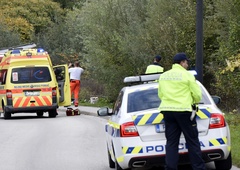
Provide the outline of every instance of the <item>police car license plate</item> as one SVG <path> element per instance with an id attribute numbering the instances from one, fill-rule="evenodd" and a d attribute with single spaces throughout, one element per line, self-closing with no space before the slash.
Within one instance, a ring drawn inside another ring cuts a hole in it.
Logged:
<path id="1" fill-rule="evenodd" d="M 165 124 L 156 124 L 155 127 L 155 129 L 157 133 L 161 133 L 165 132 Z"/>

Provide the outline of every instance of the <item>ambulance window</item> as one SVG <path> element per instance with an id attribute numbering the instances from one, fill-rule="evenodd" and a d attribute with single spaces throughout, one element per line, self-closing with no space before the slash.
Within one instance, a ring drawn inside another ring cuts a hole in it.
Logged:
<path id="1" fill-rule="evenodd" d="M 7 71 L 5 68 L 4 70 L 0 70 L 0 85 L 1 85 L 5 84 L 6 80 L 6 77 Z"/>
<path id="2" fill-rule="evenodd" d="M 23 67 L 21 68 L 13 68 L 12 71 L 11 78 L 11 82 L 16 84 L 23 83 L 32 83 L 47 82 L 51 81 L 51 78 L 50 73 L 48 67 Z"/>
<path id="3" fill-rule="evenodd" d="M 64 66 L 62 67 L 58 67 L 54 68 L 54 71 L 57 81 L 60 81 L 65 80 L 65 70 Z"/>

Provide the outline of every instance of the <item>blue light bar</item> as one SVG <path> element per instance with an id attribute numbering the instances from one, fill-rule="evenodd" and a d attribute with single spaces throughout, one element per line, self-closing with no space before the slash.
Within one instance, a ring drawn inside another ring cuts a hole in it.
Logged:
<path id="1" fill-rule="evenodd" d="M 44 52 L 44 49 L 43 48 L 39 48 L 38 47 L 37 52 L 40 53 Z"/>
<path id="2" fill-rule="evenodd" d="M 20 50 L 13 50 L 12 49 L 11 54 L 20 54 Z"/>

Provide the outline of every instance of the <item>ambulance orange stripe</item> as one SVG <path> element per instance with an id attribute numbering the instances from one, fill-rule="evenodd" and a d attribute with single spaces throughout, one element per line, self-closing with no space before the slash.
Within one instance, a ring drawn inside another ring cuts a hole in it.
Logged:
<path id="1" fill-rule="evenodd" d="M 22 107 L 26 107 L 28 104 L 31 98 L 32 97 L 26 97 L 26 98 L 23 104 L 22 103 Z"/>
<path id="2" fill-rule="evenodd" d="M 52 91 L 52 88 L 42 88 L 42 90 L 41 88 L 42 92 L 48 92 Z"/>
<path id="3" fill-rule="evenodd" d="M 0 90 L 0 94 L 6 94 L 6 90 L 4 89 L 5 90 Z"/>
<path id="4" fill-rule="evenodd" d="M 21 89 L 14 89 L 13 88 L 12 93 L 22 93 L 24 91 Z"/>
<path id="5" fill-rule="evenodd" d="M 39 97 L 35 96 L 34 97 L 34 98 L 37 102 L 39 106 L 44 106 L 42 102 Z"/>
<path id="6" fill-rule="evenodd" d="M 19 107 L 21 100 L 22 102 L 23 97 L 18 97 L 17 101 L 15 102 L 14 107 Z M 14 98 L 13 99 L 14 101 Z"/>
<path id="7" fill-rule="evenodd" d="M 43 96 L 44 101 L 45 101 L 48 106 L 52 105 L 52 104 L 48 99 L 46 96 Z"/>
<path id="8" fill-rule="evenodd" d="M 31 103 L 30 106 L 31 107 L 35 107 L 36 106 L 35 103 Z"/>
<path id="9" fill-rule="evenodd" d="M 30 57 L 27 57 L 26 55 L 24 56 L 11 56 L 10 59 L 11 60 L 26 59 L 27 59 L 30 58 L 28 59 L 37 58 L 47 58 L 47 55 L 37 55 L 39 56 L 34 55 Z"/>

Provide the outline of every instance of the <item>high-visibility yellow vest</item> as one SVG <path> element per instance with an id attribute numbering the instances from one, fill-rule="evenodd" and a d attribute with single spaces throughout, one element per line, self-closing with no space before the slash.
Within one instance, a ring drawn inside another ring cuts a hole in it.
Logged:
<path id="1" fill-rule="evenodd" d="M 199 103 L 202 97 L 200 86 L 196 83 L 195 77 L 179 64 L 173 64 L 172 69 L 161 74 L 159 81 L 158 95 L 161 100 L 161 102 L 159 108 L 160 111 L 192 111 L 192 104 L 197 103 Z"/>
<path id="2" fill-rule="evenodd" d="M 149 74 L 154 73 L 163 72 L 164 70 L 164 68 L 159 65 L 152 64 L 148 66 L 145 72 L 145 74 Z"/>

